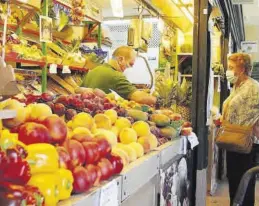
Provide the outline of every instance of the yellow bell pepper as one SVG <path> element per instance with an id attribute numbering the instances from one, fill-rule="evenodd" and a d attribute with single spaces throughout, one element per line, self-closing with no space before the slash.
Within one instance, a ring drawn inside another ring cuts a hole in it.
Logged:
<path id="1" fill-rule="evenodd" d="M 39 144 L 32 144 L 27 146 L 28 157 L 26 159 L 29 164 L 30 164 L 31 174 L 44 173 L 54 173 L 58 170 L 59 166 L 59 158 L 58 153 L 55 147 L 49 144 L 45 144 L 41 143 Z"/>
<path id="2" fill-rule="evenodd" d="M 37 174 L 33 175 L 28 183 L 28 185 L 34 186 L 37 187 L 42 194 L 44 198 L 46 206 L 56 206 L 59 200 L 59 194 L 58 185 L 59 181 L 58 178 L 59 178 L 56 173 L 44 173 L 40 174 Z"/>
<path id="3" fill-rule="evenodd" d="M 58 188 L 59 192 L 59 200 L 63 200 L 68 199 L 71 195 L 71 193 L 73 189 L 73 181 L 74 181 L 72 173 L 70 170 L 63 169 L 59 169 L 56 174 L 59 178 Z"/>
<path id="4" fill-rule="evenodd" d="M 0 138 L 0 148 L 4 150 L 12 147 L 16 145 L 19 145 L 25 148 L 27 148 L 27 146 L 18 140 L 18 134 L 14 133 L 10 133 L 10 131 L 6 129 L 5 129 L 3 130 L 2 130 Z"/>

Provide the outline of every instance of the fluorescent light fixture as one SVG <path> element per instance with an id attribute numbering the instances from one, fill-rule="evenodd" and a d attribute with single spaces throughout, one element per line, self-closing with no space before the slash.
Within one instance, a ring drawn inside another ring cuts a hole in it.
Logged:
<path id="1" fill-rule="evenodd" d="M 122 18 L 124 17 L 123 6 L 122 0 L 110 0 L 110 3 L 112 8 L 113 16 L 116 17 Z"/>
<path id="2" fill-rule="evenodd" d="M 180 8 L 187 18 L 193 23 L 194 23 L 194 19 L 190 12 L 191 11 L 187 11 L 189 10 L 185 7 L 180 7 Z"/>
<path id="3" fill-rule="evenodd" d="M 130 20 L 123 19 L 121 20 L 111 20 L 103 21 L 102 23 L 105 25 L 116 25 L 121 24 L 119 25 L 126 24 L 126 25 L 130 24 Z"/>
<path id="4" fill-rule="evenodd" d="M 180 1 L 184 4 L 191 4 L 192 1 L 190 0 L 182 0 Z"/>
<path id="5" fill-rule="evenodd" d="M 162 33 L 163 33 L 165 25 L 164 21 L 162 20 L 164 19 L 159 18 L 158 25 L 158 30 Z"/>

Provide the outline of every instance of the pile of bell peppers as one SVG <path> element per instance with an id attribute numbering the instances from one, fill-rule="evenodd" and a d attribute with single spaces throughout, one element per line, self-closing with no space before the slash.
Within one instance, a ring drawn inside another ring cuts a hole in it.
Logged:
<path id="1" fill-rule="evenodd" d="M 39 191 L 44 195 L 45 205 L 49 206 L 53 206 L 57 205 L 58 201 L 68 199 L 71 195 L 73 187 L 73 176 L 70 170 L 63 169 L 59 168 L 59 156 L 57 151 L 55 147 L 49 144 L 45 144 L 39 143 L 41 144 L 36 144 L 28 145 L 27 148 L 28 155 L 26 159 L 30 165 L 31 175 L 32 175 L 28 183 L 28 185 L 34 186 L 39 188 Z"/>
<path id="2" fill-rule="evenodd" d="M 30 167 L 28 163 L 25 158 L 29 155 L 28 154 L 25 148 L 26 146 L 16 140 L 15 136 L 10 135 L 9 138 L 5 137 L 2 134 L 0 144 L 0 204 L 2 206 L 18 206 L 23 205 L 38 206 L 42 206 L 44 203 L 44 199 L 38 188 L 27 185 L 31 177 L 31 172 Z"/>
<path id="3" fill-rule="evenodd" d="M 55 206 L 61 200 L 69 199 L 73 188 L 73 174 L 68 170 L 59 168 L 59 156 L 55 147 L 49 144 L 37 144 L 25 145 L 18 141 L 16 137 L 8 132 L 4 132 L 1 136 L 0 141 L 0 206 Z"/>

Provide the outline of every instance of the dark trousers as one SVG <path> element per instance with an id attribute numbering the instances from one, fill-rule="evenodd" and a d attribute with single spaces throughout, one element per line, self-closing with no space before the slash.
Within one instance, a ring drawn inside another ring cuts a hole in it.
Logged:
<path id="1" fill-rule="evenodd" d="M 229 193 L 231 202 L 230 205 L 231 206 L 233 205 L 234 198 L 238 188 L 240 182 L 242 177 L 245 173 L 246 171 L 255 166 L 255 154 L 253 151 L 249 154 L 244 154 L 232 152 L 227 152 L 227 174 L 229 185 Z M 255 177 L 249 184 L 247 189 L 245 198 L 242 206 L 254 206 L 255 202 Z"/>

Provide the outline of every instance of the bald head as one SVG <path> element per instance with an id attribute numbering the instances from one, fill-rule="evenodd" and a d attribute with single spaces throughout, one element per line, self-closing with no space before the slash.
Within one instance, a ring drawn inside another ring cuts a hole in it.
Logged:
<path id="1" fill-rule="evenodd" d="M 136 54 L 135 50 L 131 47 L 127 46 L 122 46 L 118 48 L 113 52 L 113 59 L 115 59 L 118 63 L 122 71 L 125 71 L 127 68 L 132 67 L 133 67 L 134 64 L 136 59 Z"/>

